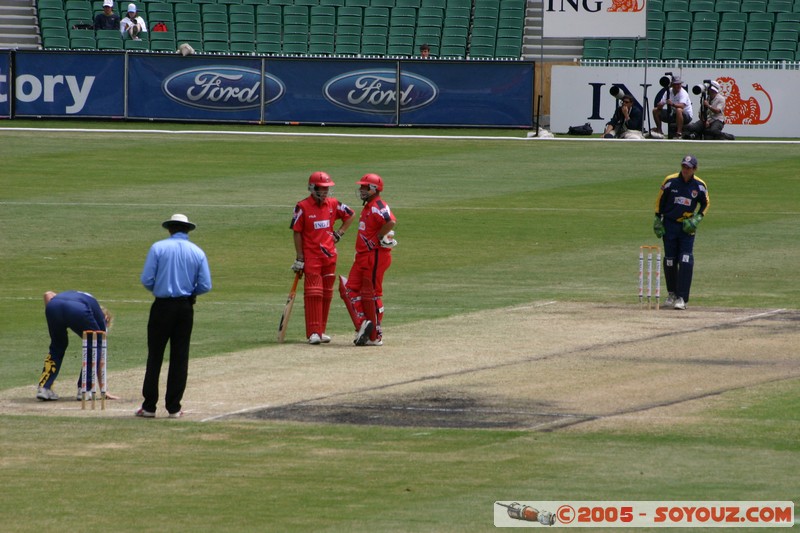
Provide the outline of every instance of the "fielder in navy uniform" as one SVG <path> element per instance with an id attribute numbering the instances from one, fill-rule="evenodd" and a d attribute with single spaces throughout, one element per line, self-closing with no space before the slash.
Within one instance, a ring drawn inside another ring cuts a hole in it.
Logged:
<path id="1" fill-rule="evenodd" d="M 704 217 L 710 204 L 707 184 L 694 173 L 698 166 L 697 159 L 692 155 L 686 155 L 681 162 L 681 171 L 667 176 L 661 186 L 655 205 L 655 218 L 653 227 L 656 237 L 663 238 L 664 254 L 664 272 L 668 293 L 665 305 L 680 310 L 686 309 L 689 298 L 692 280 L 694 259 L 693 252 L 696 229 Z"/>
<path id="2" fill-rule="evenodd" d="M 45 360 L 37 391 L 36 398 L 43 401 L 59 400 L 59 396 L 52 388 L 58 376 L 69 341 L 68 336 L 68 330 L 73 330 L 81 339 L 84 331 L 106 331 L 111 324 L 112 318 L 108 310 L 101 306 L 91 294 L 77 291 L 68 291 L 57 293 L 49 291 L 44 294 L 45 312 L 48 327 L 51 340 L 48 354 Z M 87 387 L 91 388 L 90 375 L 87 379 Z M 78 381 L 78 392 L 81 388 L 81 377 Z"/>

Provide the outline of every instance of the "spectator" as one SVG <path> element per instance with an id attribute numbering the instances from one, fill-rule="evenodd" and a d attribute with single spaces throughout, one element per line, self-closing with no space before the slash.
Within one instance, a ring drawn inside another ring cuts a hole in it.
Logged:
<path id="1" fill-rule="evenodd" d="M 691 122 L 693 115 L 691 100 L 688 93 L 683 87 L 681 78 L 678 76 L 673 76 L 670 85 L 670 89 L 664 92 L 663 96 L 656 104 L 653 110 L 653 114 L 656 124 L 656 130 L 659 135 L 663 136 L 662 127 L 662 121 L 668 124 L 675 124 L 676 129 L 675 138 L 681 138 L 683 133 L 683 127 Z"/>
<path id="2" fill-rule="evenodd" d="M 148 31 L 145 21 L 141 16 L 138 16 L 137 8 L 135 4 L 129 3 L 126 17 L 121 20 L 120 25 L 120 31 L 124 39 L 126 35 L 131 39 L 138 41 L 142 39 L 138 36 L 142 33 L 147 33 Z"/>
<path id="3" fill-rule="evenodd" d="M 94 30 L 120 30 L 120 16 L 116 13 L 113 12 L 114 4 L 114 0 L 103 0 L 103 12 L 97 14 L 94 18 Z"/>
<path id="4" fill-rule="evenodd" d="M 642 107 L 634 103 L 633 97 L 626 93 L 622 98 L 622 103 L 617 108 L 611 120 L 607 123 L 603 137 L 606 138 L 631 139 L 644 139 L 642 131 Z"/>
<path id="5" fill-rule="evenodd" d="M 422 44 L 420 47 L 420 56 L 424 59 L 428 59 L 430 56 L 430 48 L 428 44 Z"/>
<path id="6" fill-rule="evenodd" d="M 211 276 L 206 256 L 201 248 L 189 241 L 188 233 L 197 227 L 184 214 L 175 214 L 161 225 L 170 232 L 170 237 L 154 243 L 148 252 L 141 277 L 142 285 L 155 296 L 150 312 L 147 328 L 148 355 L 142 390 L 144 401 L 135 414 L 140 417 L 155 418 L 159 392 L 159 377 L 167 343 L 170 343 L 170 358 L 165 397 L 165 404 L 170 418 L 180 418 L 183 414 L 181 402 L 185 389 L 188 375 L 189 352 L 196 297 L 211 291 Z"/>
<path id="7" fill-rule="evenodd" d="M 724 113 L 726 100 L 720 93 L 720 85 L 714 80 L 708 82 L 705 90 L 701 96 L 701 119 L 686 126 L 691 138 L 706 139 L 722 139 L 727 138 L 721 133 L 725 123 L 725 117 Z"/>

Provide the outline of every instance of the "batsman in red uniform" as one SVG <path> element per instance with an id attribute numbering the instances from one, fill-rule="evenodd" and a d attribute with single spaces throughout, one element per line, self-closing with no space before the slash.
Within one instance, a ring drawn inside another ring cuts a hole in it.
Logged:
<path id="1" fill-rule="evenodd" d="M 355 260 L 347 278 L 340 277 L 340 291 L 357 331 L 354 343 L 358 346 L 382 346 L 382 334 L 381 323 L 384 311 L 382 300 L 382 283 L 385 272 L 391 264 L 391 250 L 398 243 L 394 238 L 394 229 L 396 220 L 389 207 L 380 196 L 383 189 L 383 180 L 379 175 L 371 173 L 363 176 L 357 183 L 359 187 L 359 196 L 364 205 L 359 220 Z"/>
<path id="2" fill-rule="evenodd" d="M 308 183 L 309 196 L 296 204 L 290 227 L 293 231 L 296 254 L 296 260 L 292 267 L 293 272 L 304 272 L 304 302 L 306 333 L 309 344 L 329 343 L 331 339 L 325 332 L 332 298 L 336 272 L 337 252 L 334 244 L 343 236 L 353 220 L 354 211 L 349 207 L 330 195 L 331 189 L 335 184 L 327 173 L 318 171 L 310 175 Z M 338 230 L 333 230 L 337 219 L 342 221 Z"/>

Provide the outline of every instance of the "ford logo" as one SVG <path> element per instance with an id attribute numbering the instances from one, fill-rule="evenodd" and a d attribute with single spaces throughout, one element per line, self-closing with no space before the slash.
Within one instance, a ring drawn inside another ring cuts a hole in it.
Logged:
<path id="1" fill-rule="evenodd" d="M 183 70 L 175 73 L 166 78 L 162 84 L 162 90 L 170 99 L 192 107 L 222 111 L 234 111 L 260 107 L 262 77 L 259 70 L 248 68 L 210 65 Z M 271 75 L 265 75 L 263 79 L 265 86 L 265 104 L 273 102 L 281 98 L 285 92 L 285 86 L 281 80 Z"/>
<path id="2" fill-rule="evenodd" d="M 438 96 L 438 87 L 431 81 L 424 77 L 410 73 L 401 73 L 398 93 L 396 70 L 391 69 L 375 69 L 350 72 L 336 77 L 327 82 L 324 87 L 324 95 L 327 100 L 336 105 L 351 110 L 374 114 L 392 114 L 396 112 L 398 100 L 401 111 L 411 111 L 431 104 Z"/>

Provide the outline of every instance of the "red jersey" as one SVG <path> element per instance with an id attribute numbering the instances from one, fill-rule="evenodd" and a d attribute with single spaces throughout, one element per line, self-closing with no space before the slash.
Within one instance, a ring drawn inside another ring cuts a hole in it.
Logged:
<path id="1" fill-rule="evenodd" d="M 346 205 L 331 197 L 324 199 L 320 206 L 313 197 L 309 196 L 296 204 L 290 227 L 293 231 L 303 233 L 303 252 L 306 259 L 317 257 L 336 257 L 335 242 L 332 235 L 336 220 L 346 220 L 354 216 L 354 211 Z"/>
<path id="2" fill-rule="evenodd" d="M 378 233 L 385 223 L 396 220 L 389 207 L 379 196 L 373 196 L 364 206 L 361 212 L 358 227 L 358 233 L 356 239 L 356 253 L 368 252 L 370 249 L 366 241 L 371 241 L 376 248 L 390 253 L 390 249 L 380 247 L 379 242 Z"/>

